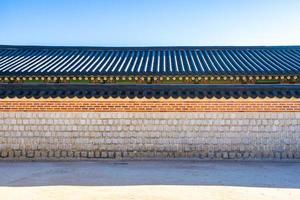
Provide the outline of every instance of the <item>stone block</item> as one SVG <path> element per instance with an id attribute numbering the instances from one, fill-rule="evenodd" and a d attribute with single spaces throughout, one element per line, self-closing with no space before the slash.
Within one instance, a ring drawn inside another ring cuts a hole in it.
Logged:
<path id="1" fill-rule="evenodd" d="M 22 156 L 22 151 L 20 150 L 15 150 L 14 153 L 14 157 L 18 158 Z"/>
<path id="2" fill-rule="evenodd" d="M 223 152 L 222 155 L 223 160 L 224 159 L 228 159 L 229 157 L 228 153 L 227 152 Z"/>
<path id="3" fill-rule="evenodd" d="M 45 159 L 48 158 L 48 151 L 44 150 L 42 151 L 41 152 L 41 157 Z"/>
<path id="4" fill-rule="evenodd" d="M 70 158 L 74 157 L 74 152 L 70 150 L 68 150 L 67 153 L 67 157 L 72 157 Z"/>
<path id="5" fill-rule="evenodd" d="M 211 159 L 215 158 L 215 156 L 214 152 L 208 152 L 208 158 Z"/>
<path id="6" fill-rule="evenodd" d="M 258 151 L 255 153 L 255 158 L 260 159 L 263 157 L 262 152 Z"/>
<path id="7" fill-rule="evenodd" d="M 101 156 L 101 152 L 99 150 L 95 150 L 97 151 L 94 151 L 94 157 L 96 158 L 100 158 Z"/>
<path id="8" fill-rule="evenodd" d="M 286 152 L 282 152 L 281 155 L 282 160 L 283 159 L 287 159 L 288 157 L 288 153 Z"/>
<path id="9" fill-rule="evenodd" d="M 56 150 L 54 156 L 54 157 L 59 158 L 61 157 L 61 151 L 60 150 Z"/>
<path id="10" fill-rule="evenodd" d="M 62 150 L 61 152 L 61 156 L 62 158 L 66 158 L 67 156 L 67 151 L 66 150 Z"/>
<path id="11" fill-rule="evenodd" d="M 128 151 L 127 153 L 127 157 L 130 158 L 134 158 L 135 157 L 135 153 L 131 151 Z"/>
<path id="12" fill-rule="evenodd" d="M 33 158 L 34 156 L 34 151 L 32 150 L 27 150 L 26 153 L 26 157 L 29 158 Z"/>
<path id="13" fill-rule="evenodd" d="M 122 153 L 118 151 L 119 152 L 115 152 L 115 158 L 118 159 L 122 159 Z"/>
<path id="14" fill-rule="evenodd" d="M 243 152 L 242 155 L 243 159 L 248 159 L 250 157 L 250 153 L 248 152 Z"/>
<path id="15" fill-rule="evenodd" d="M 54 150 L 50 150 L 48 153 L 48 157 L 51 158 L 55 157 L 55 151 Z"/>
<path id="16" fill-rule="evenodd" d="M 254 152 L 250 152 L 250 158 L 256 158 L 256 153 Z"/>
<path id="17" fill-rule="evenodd" d="M 288 160 L 289 159 L 293 159 L 294 157 L 294 156 L 293 152 L 288 152 L 287 155 Z"/>
<path id="18" fill-rule="evenodd" d="M 94 151 L 89 151 L 88 154 L 88 158 L 94 158 L 95 156 Z"/>
<path id="19" fill-rule="evenodd" d="M 1 157 L 4 158 L 8 157 L 8 151 L 3 150 L 2 152 L 1 150 Z"/>
<path id="20" fill-rule="evenodd" d="M 222 157 L 222 153 L 221 152 L 217 152 L 216 154 L 216 158 L 219 159 L 223 158 Z"/>
<path id="21" fill-rule="evenodd" d="M 300 151 L 298 151 L 294 153 L 294 158 L 296 159 L 300 159 Z"/>
<path id="22" fill-rule="evenodd" d="M 238 152 L 237 154 L 236 152 L 236 157 L 237 159 L 241 159 L 242 157 L 242 153 Z"/>
<path id="23" fill-rule="evenodd" d="M 89 157 L 88 156 L 88 152 L 86 151 L 81 151 L 80 153 L 80 157 L 85 158 Z"/>
<path id="24" fill-rule="evenodd" d="M 186 157 L 189 158 L 193 158 L 194 154 L 194 152 L 186 152 Z M 167 158 L 168 156 L 168 152 L 162 152 L 163 154 L 163 158 Z M 213 159 L 214 157 L 214 153 L 211 154 L 213 154 L 212 157 Z"/>
<path id="25" fill-rule="evenodd" d="M 235 159 L 236 157 L 236 153 L 234 152 L 230 152 L 229 155 L 230 160 L 231 159 Z"/>
<path id="26" fill-rule="evenodd" d="M 101 154 L 101 158 L 107 158 L 108 157 L 108 153 L 104 151 L 102 151 Z"/>
<path id="27" fill-rule="evenodd" d="M 262 153 L 262 157 L 265 158 L 271 158 L 271 153 L 266 151 Z"/>
<path id="28" fill-rule="evenodd" d="M 123 158 L 128 158 L 128 156 L 129 156 L 127 151 L 124 151 L 122 152 Z"/>
<path id="29" fill-rule="evenodd" d="M 281 153 L 279 152 L 275 152 L 275 158 L 277 159 L 281 159 Z"/>
<path id="30" fill-rule="evenodd" d="M 39 150 L 34 150 L 34 157 L 37 158 L 41 158 L 41 151 Z"/>
<path id="31" fill-rule="evenodd" d="M 80 158 L 81 156 L 81 152 L 76 150 L 75 152 L 74 150 L 74 157 L 76 158 Z"/>
<path id="32" fill-rule="evenodd" d="M 14 151 L 13 150 L 9 150 L 8 153 L 8 157 L 10 158 L 14 158 L 15 156 L 14 155 Z"/>

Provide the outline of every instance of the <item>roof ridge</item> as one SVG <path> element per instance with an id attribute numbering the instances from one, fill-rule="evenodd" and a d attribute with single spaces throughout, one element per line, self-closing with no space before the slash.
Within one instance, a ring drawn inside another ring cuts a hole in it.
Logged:
<path id="1" fill-rule="evenodd" d="M 300 48 L 300 45 L 293 45 L 271 46 L 58 46 L 30 45 L 0 45 L 0 49 L 66 49 L 73 50 L 71 49 L 82 50 L 167 50 L 177 50 L 183 49 L 181 50 L 192 49 L 200 49 L 198 50 L 204 49 L 202 50 L 209 49 L 207 50 L 214 49 L 220 50 L 223 49 L 275 49 L 296 48 Z"/>

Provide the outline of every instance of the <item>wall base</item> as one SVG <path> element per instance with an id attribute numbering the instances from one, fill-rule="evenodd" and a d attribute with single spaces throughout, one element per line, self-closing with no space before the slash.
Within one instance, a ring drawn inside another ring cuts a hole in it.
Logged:
<path id="1" fill-rule="evenodd" d="M 44 161 L 51 160 L 57 161 L 62 160 L 66 161 L 67 160 L 104 160 L 108 159 L 123 160 L 165 160 L 180 159 L 197 160 L 195 159 L 204 160 L 269 160 L 291 160 L 300 159 L 300 153 L 294 152 L 229 152 L 136 152 L 119 152 L 108 151 L 110 152 L 102 151 L 69 151 L 61 150 L 63 151 L 33 150 L 28 151 L 24 150 L 3 150 L 1 154 L 0 160 L 40 160 Z"/>

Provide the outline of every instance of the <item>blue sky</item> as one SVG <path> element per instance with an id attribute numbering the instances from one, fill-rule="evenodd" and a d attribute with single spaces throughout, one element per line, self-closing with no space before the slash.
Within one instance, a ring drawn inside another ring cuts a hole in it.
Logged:
<path id="1" fill-rule="evenodd" d="M 300 0 L 294 0 L 80 0 L 0 0 L 0 44 L 45 45 L 107 46 L 194 46 L 233 45 L 300 45 Z"/>

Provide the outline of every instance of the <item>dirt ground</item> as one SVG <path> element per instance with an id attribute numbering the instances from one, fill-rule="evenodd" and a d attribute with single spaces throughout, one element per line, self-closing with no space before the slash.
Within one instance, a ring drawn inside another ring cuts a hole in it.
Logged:
<path id="1" fill-rule="evenodd" d="M 222 161 L 106 161 L 53 162 L 3 162 L 0 162 L 0 199 L 11 200 L 11 199 L 26 200 L 48 200 L 52 199 L 81 200 L 93 199 L 106 200 L 129 200 L 149 200 L 157 199 L 170 200 L 179 199 L 232 200 L 254 200 L 278 200 L 300 200 L 300 162 L 240 162 L 232 161 L 228 162 Z"/>

